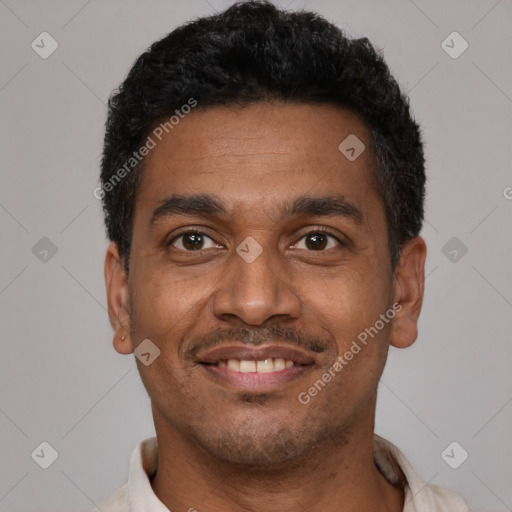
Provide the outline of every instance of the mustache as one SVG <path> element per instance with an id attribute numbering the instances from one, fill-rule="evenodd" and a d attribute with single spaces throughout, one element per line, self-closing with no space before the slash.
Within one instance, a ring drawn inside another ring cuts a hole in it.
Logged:
<path id="1" fill-rule="evenodd" d="M 276 325 L 266 327 L 253 329 L 242 327 L 232 327 L 225 329 L 216 329 L 197 339 L 194 339 L 186 349 L 185 354 L 186 359 L 193 361 L 197 359 L 198 352 L 210 349 L 227 342 L 231 342 L 235 341 L 239 343 L 256 346 L 268 343 L 285 342 L 312 352 L 319 353 L 326 351 L 333 340 L 329 337 L 310 336 L 287 327 Z"/>

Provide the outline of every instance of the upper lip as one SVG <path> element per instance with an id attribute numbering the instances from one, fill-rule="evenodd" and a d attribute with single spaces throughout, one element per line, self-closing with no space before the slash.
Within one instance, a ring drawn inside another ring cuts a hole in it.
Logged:
<path id="1" fill-rule="evenodd" d="M 236 359 L 240 360 L 259 361 L 272 358 L 281 358 L 287 360 L 291 360 L 296 363 L 306 365 L 314 363 L 314 358 L 310 355 L 299 349 L 281 345 L 250 346 L 244 345 L 231 345 L 229 346 L 222 346 L 209 350 L 202 354 L 197 358 L 200 363 L 204 363 L 215 364 L 222 360 Z"/>

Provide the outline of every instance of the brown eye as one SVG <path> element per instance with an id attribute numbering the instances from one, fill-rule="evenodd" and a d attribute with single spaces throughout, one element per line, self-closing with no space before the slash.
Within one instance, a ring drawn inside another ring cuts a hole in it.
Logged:
<path id="1" fill-rule="evenodd" d="M 213 245 L 209 246 L 211 247 L 215 245 L 212 239 L 203 233 L 194 231 L 188 231 L 190 232 L 183 233 L 172 239 L 169 245 L 181 250 L 188 251 L 195 251 L 210 248 L 205 246 L 209 240 Z"/>
<path id="2" fill-rule="evenodd" d="M 316 250 L 317 249 L 324 249 L 326 246 L 328 242 L 327 240 L 327 236 L 323 234 L 311 234 L 306 237 L 306 246 L 310 249 Z"/>
<path id="3" fill-rule="evenodd" d="M 304 236 L 301 240 L 297 245 L 297 248 L 304 249 L 312 251 L 321 251 L 335 247 L 341 244 L 337 238 L 330 234 L 320 231 L 312 231 Z M 301 243 L 303 245 L 301 248 Z"/>

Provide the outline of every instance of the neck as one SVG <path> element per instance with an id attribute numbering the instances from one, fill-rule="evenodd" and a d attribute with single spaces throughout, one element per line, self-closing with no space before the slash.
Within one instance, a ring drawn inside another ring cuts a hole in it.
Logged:
<path id="1" fill-rule="evenodd" d="M 320 442 L 306 454 L 279 467 L 261 468 L 238 466 L 212 458 L 194 442 L 170 427 L 168 423 L 153 409 L 159 449 L 157 472 L 151 483 L 155 494 L 170 511 L 195 510 L 202 512 L 232 512 L 243 510 L 274 512 L 301 512 L 305 510 L 312 512 L 334 512 L 360 510 L 399 512 L 403 510 L 403 490 L 395 488 L 385 480 L 376 467 L 373 458 L 373 443 L 374 409 L 360 417 L 357 425 L 353 425 L 339 439 Z"/>

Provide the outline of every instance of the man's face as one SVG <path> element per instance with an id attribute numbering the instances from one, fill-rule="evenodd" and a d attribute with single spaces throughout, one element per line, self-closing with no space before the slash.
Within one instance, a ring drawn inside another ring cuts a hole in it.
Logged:
<path id="1" fill-rule="evenodd" d="M 141 188 L 136 198 L 129 277 L 129 309 L 132 347 L 149 338 L 162 352 L 149 367 L 138 362 L 140 374 L 152 401 L 155 420 L 221 460 L 257 464 L 275 464 L 306 453 L 325 438 L 342 440 L 345 433 L 373 415 L 376 387 L 386 360 L 391 324 L 386 324 L 341 370 L 304 405 L 297 397 L 311 388 L 351 346 L 353 341 L 391 308 L 396 296 L 387 241 L 387 227 L 383 202 L 372 187 L 370 170 L 372 163 L 367 129 L 355 113 L 333 106 L 257 104 L 250 107 L 198 109 L 187 116 L 151 150 L 145 162 Z M 353 133 L 367 148 L 352 162 L 337 147 Z M 223 208 L 206 209 L 202 200 L 187 201 L 192 196 L 209 196 Z M 164 203 L 173 196 L 182 196 L 181 209 L 173 202 Z"/>

